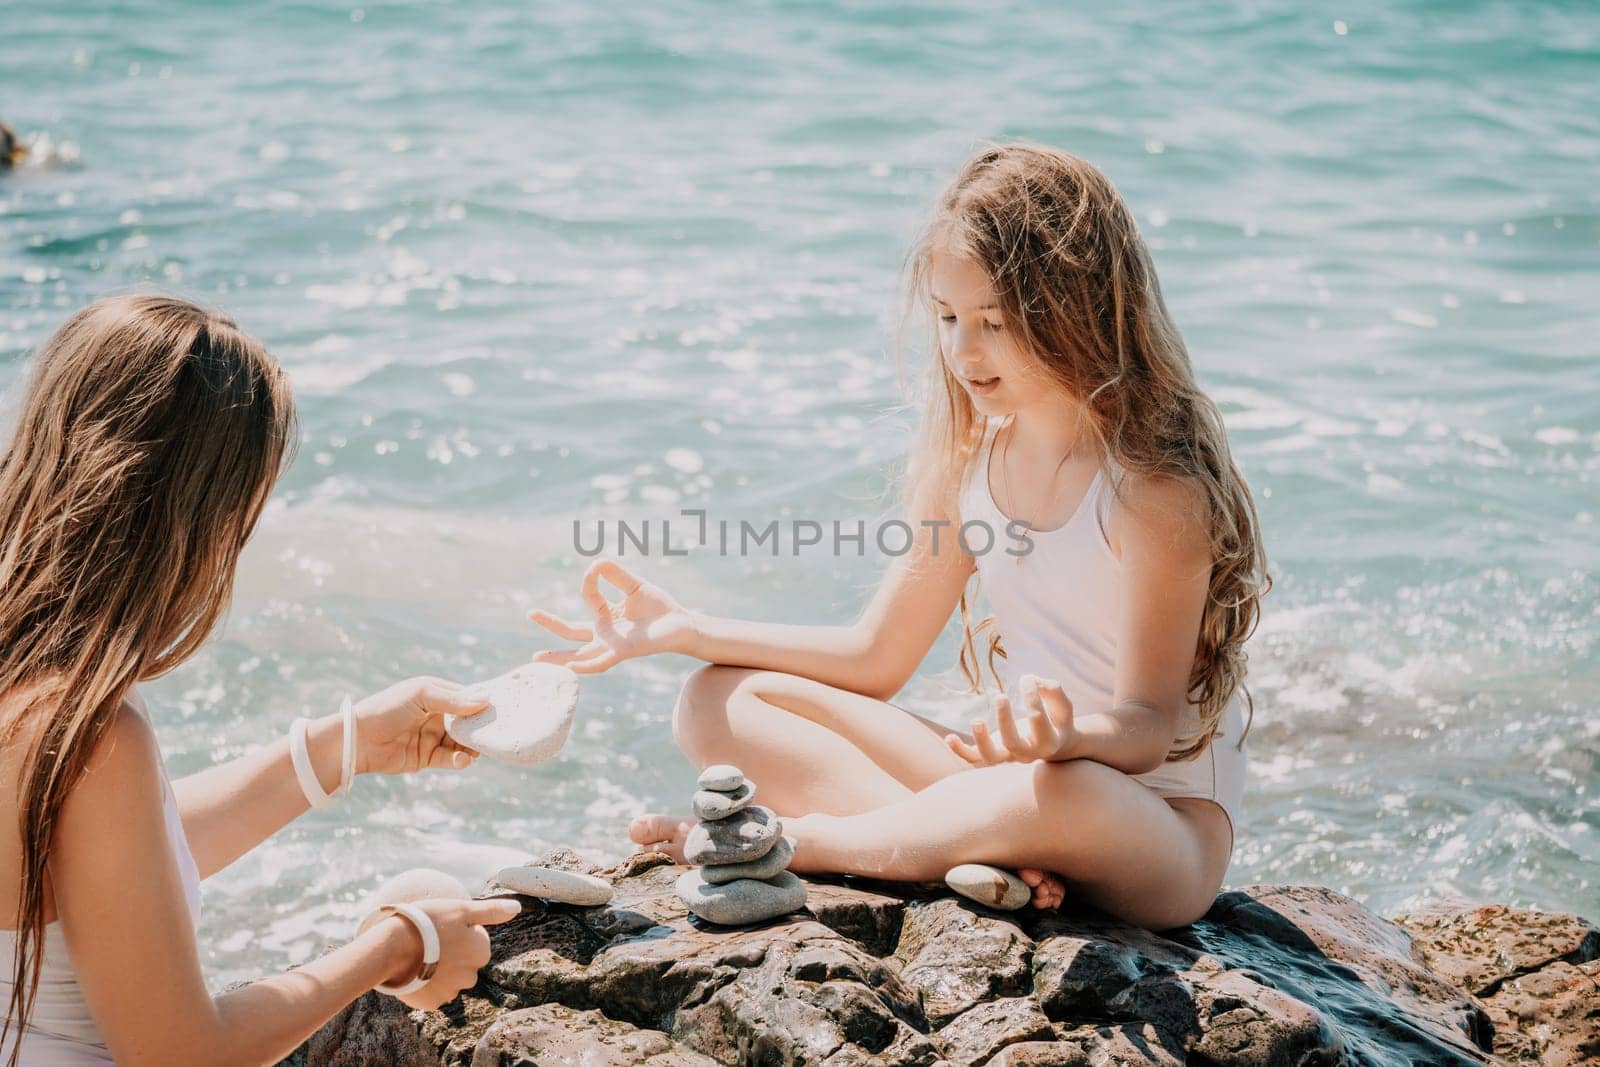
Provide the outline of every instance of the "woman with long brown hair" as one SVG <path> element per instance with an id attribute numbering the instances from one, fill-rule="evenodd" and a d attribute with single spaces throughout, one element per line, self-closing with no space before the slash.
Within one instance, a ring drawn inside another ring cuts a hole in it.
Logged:
<path id="1" fill-rule="evenodd" d="M 285 375 L 261 344 L 220 313 L 165 295 L 104 299 L 73 316 L 42 348 L 14 438 L 0 463 L 0 776 L 11 787 L 0 793 L 0 955 L 12 953 L 0 990 L 7 1003 L 0 1063 L 264 1064 L 281 1058 L 349 1001 L 377 985 L 418 1006 L 436 1006 L 471 984 L 488 956 L 487 925 L 517 913 L 510 901 L 425 901 L 384 916 L 349 943 L 294 971 L 212 997 L 204 986 L 194 934 L 200 879 L 223 868 L 312 806 L 330 802 L 358 774 L 464 767 L 476 756 L 444 735 L 443 715 L 477 712 L 486 701 L 440 679 L 409 679 L 318 720 L 297 719 L 287 740 L 176 782 L 167 779 L 150 723 L 134 686 L 183 664 L 210 635 L 228 604 L 237 559 L 295 442 L 293 407 Z"/>
<path id="2" fill-rule="evenodd" d="M 1105 175 L 1083 160 L 1045 147 L 1013 145 L 982 150 L 956 175 L 908 262 L 912 307 L 932 323 L 934 357 L 923 434 L 910 463 L 906 508 L 916 541 L 891 566 L 862 618 L 844 627 L 789 626 L 695 615 L 609 560 L 592 566 L 582 586 L 592 625 L 535 612 L 535 621 L 582 647 L 537 656 L 588 673 L 649 652 L 673 651 L 709 661 L 684 686 L 673 721 L 679 745 L 696 764 L 733 763 L 748 772 L 795 841 L 794 868 L 913 880 L 941 879 L 954 867 L 972 862 L 1019 869 L 1036 906 L 1059 905 L 1067 887 L 1114 914 L 1153 927 L 1181 925 L 1205 913 L 1227 871 L 1245 772 L 1245 651 L 1268 580 L 1254 505 L 1230 453 L 1220 413 L 1199 388 L 1132 214 Z M 962 665 L 976 688 L 984 666 L 1006 676 L 990 722 L 959 735 L 890 704 L 958 608 L 965 632 Z M 629 831 L 638 844 L 680 853 L 691 819 L 645 815 Z M 995 612 L 986 625 L 969 625 L 967 587 L 977 575 Z M 974 634 L 991 627 L 988 656 L 976 655 Z M 601 579 L 621 589 L 621 603 L 605 600 Z"/>

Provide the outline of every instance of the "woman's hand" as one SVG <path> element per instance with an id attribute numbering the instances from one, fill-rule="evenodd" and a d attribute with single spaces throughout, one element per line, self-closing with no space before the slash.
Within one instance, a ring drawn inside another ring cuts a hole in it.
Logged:
<path id="1" fill-rule="evenodd" d="M 1058 682 L 1025 675 L 1019 684 L 1029 715 L 1025 729 L 1019 726 L 1008 697 L 1002 693 L 993 699 L 998 739 L 982 720 L 972 722 L 972 743 L 954 734 L 947 735 L 945 741 L 956 754 L 974 766 L 987 766 L 1007 762 L 1028 762 L 1069 758 L 1079 738 L 1074 722 L 1072 705 Z"/>
<path id="2" fill-rule="evenodd" d="M 538 651 L 533 660 L 564 665 L 579 674 L 600 673 L 628 659 L 664 652 L 687 652 L 696 633 L 692 616 L 660 587 L 644 582 L 610 559 L 593 563 L 584 575 L 581 594 L 595 618 L 592 625 L 577 624 L 537 609 L 528 613 L 530 619 L 559 637 L 584 643 L 576 649 Z M 622 603 L 608 602 L 599 587 L 602 579 L 623 593 Z"/>
<path id="3" fill-rule="evenodd" d="M 521 911 L 520 903 L 507 899 L 422 899 L 409 902 L 429 916 L 437 931 L 440 943 L 439 961 L 433 977 L 421 988 L 398 999 L 412 1008 L 431 1010 L 453 999 L 462 991 L 476 985 L 479 970 L 491 960 L 491 943 L 484 926 L 504 923 Z M 392 915 L 388 921 L 404 927 L 402 958 L 406 961 L 384 984 L 403 984 L 418 975 L 423 948 L 420 937 L 408 919 Z"/>
<path id="4" fill-rule="evenodd" d="M 420 677 L 402 681 L 357 703 L 357 773 L 404 774 L 427 768 L 461 769 L 471 765 L 478 753 L 451 740 L 444 728 L 445 715 L 470 715 L 484 709 L 489 703 L 487 695 L 438 678 Z"/>

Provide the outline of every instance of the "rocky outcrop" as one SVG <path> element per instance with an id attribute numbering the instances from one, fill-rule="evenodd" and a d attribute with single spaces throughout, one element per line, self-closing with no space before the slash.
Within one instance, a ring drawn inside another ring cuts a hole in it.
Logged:
<path id="1" fill-rule="evenodd" d="M 1598 1055 L 1596 984 L 1600 931 L 1580 919 L 1504 908 L 1440 911 L 1390 923 L 1332 891 L 1310 887 L 1260 887 L 1223 894 L 1201 922 L 1160 936 L 1087 911 L 995 913 L 938 889 L 851 882 L 810 882 L 807 910 L 756 928 L 719 930 L 689 916 L 672 887 L 682 868 L 648 853 L 600 874 L 617 886 L 609 907 L 583 908 L 526 900 L 523 915 L 494 931 L 494 958 L 477 986 L 437 1012 L 410 1012 L 390 998 L 370 993 L 346 1009 L 285 1062 L 300 1065 L 639 1065 L 685 1067 L 716 1064 L 990 1064 L 1001 1065 L 1264 1064 L 1581 1063 Z M 557 853 L 546 865 L 587 870 L 573 855 Z"/>

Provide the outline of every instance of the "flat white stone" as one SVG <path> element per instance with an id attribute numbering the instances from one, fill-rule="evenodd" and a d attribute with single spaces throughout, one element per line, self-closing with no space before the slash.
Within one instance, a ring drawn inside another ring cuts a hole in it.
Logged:
<path id="1" fill-rule="evenodd" d="M 539 867 L 516 866 L 505 868 L 496 873 L 490 881 L 490 891 L 504 888 L 524 895 L 582 906 L 596 906 L 608 903 L 612 898 L 614 890 L 611 884 L 600 878 L 575 872 Z"/>
<path id="2" fill-rule="evenodd" d="M 534 766 L 554 756 L 566 742 L 573 725 L 580 687 L 576 673 L 557 664 L 530 663 L 482 684 L 492 702 L 484 711 L 468 717 L 447 717 L 446 730 L 455 741 L 499 762 L 520 766 Z"/>
<path id="3" fill-rule="evenodd" d="M 371 893 L 364 904 L 366 915 L 357 931 L 358 935 L 383 917 L 376 909 L 388 905 L 426 899 L 468 899 L 471 895 L 461 882 L 446 872 L 428 868 L 414 868 L 394 876 Z"/>
<path id="4" fill-rule="evenodd" d="M 738 768 L 730 765 L 714 765 L 705 769 L 698 778 L 697 785 L 698 789 L 719 792 L 735 792 L 745 783 L 745 777 Z"/>
<path id="5" fill-rule="evenodd" d="M 1005 870 L 982 864 L 964 864 L 951 869 L 946 876 L 946 884 L 957 893 L 985 906 L 999 910 L 1017 910 L 1028 904 L 1032 897 L 1031 889 L 1019 877 Z"/>

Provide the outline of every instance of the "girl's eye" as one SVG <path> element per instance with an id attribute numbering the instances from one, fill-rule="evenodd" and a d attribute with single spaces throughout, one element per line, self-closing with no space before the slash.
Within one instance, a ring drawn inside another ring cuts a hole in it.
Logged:
<path id="1" fill-rule="evenodd" d="M 999 331 L 1004 329 L 1004 324 L 1000 323 L 986 322 L 985 325 L 988 329 L 995 331 Z"/>
<path id="2" fill-rule="evenodd" d="M 942 314 L 938 316 L 940 322 L 949 323 L 954 323 L 956 320 L 956 316 L 952 315 L 946 315 Z"/>

